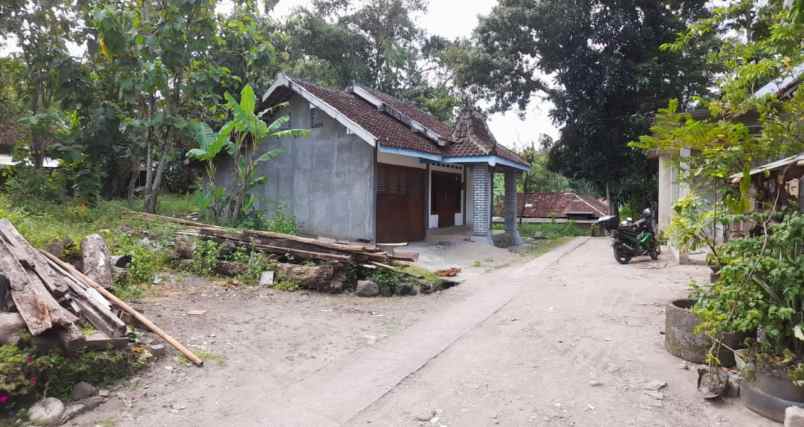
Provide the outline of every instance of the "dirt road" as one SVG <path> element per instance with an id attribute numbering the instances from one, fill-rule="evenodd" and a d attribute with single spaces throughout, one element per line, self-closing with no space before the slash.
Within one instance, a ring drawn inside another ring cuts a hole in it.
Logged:
<path id="1" fill-rule="evenodd" d="M 690 278 L 706 279 L 701 267 L 680 267 L 661 261 L 620 266 L 613 261 L 606 239 L 579 239 L 529 263 L 503 268 L 471 279 L 461 286 L 433 296 L 377 299 L 240 289 L 227 291 L 218 286 L 188 281 L 167 288 L 161 297 L 148 303 L 152 317 L 208 355 L 206 368 L 186 367 L 169 355 L 136 380 L 112 391 L 113 398 L 97 410 L 74 421 L 74 425 L 188 426 L 375 425 L 413 426 L 422 425 L 469 426 L 481 425 L 634 426 L 775 426 L 750 412 L 735 400 L 711 405 L 700 400 L 695 390 L 695 373 L 663 350 L 663 305 L 672 298 L 684 295 Z M 644 389 L 646 382 L 668 383 L 659 392 Z M 186 315 L 189 309 L 207 311 L 201 316 Z"/>

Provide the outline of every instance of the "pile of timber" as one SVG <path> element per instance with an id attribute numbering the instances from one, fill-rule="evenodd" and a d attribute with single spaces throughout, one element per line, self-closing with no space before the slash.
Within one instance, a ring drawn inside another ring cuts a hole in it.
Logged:
<path id="1" fill-rule="evenodd" d="M 82 332 L 80 325 L 83 320 L 110 340 L 123 337 L 126 333 L 126 325 L 112 310 L 112 304 L 83 278 L 76 275 L 63 266 L 58 264 L 31 246 L 7 219 L 0 222 L 0 271 L 5 277 L 0 290 L 4 312 L 15 308 L 23 320 L 32 336 L 39 336 L 47 333 L 56 335 L 65 348 L 72 350 L 86 346 L 86 338 Z"/>
<path id="2" fill-rule="evenodd" d="M 198 365 L 204 364 L 199 358 L 139 313 L 95 281 L 72 266 L 49 253 L 33 248 L 8 220 L 0 218 L 0 310 L 3 321 L 19 317 L 33 337 L 43 336 L 56 337 L 67 351 L 74 351 L 86 348 L 99 348 L 129 342 L 126 336 L 127 326 L 113 310 L 113 305 L 132 316 L 150 330 L 158 335 Z M 90 337 L 83 335 L 82 326 L 91 325 L 97 332 Z"/>
<path id="3" fill-rule="evenodd" d="M 383 249 L 373 245 L 357 244 L 349 242 L 326 241 L 318 239 L 265 231 L 242 229 L 230 229 L 189 220 L 146 213 L 137 213 L 137 215 L 156 221 L 171 222 L 186 228 L 178 232 L 179 235 L 221 242 L 230 242 L 240 246 L 275 255 L 288 255 L 305 260 L 358 264 L 375 263 L 387 263 L 391 261 L 414 261 L 413 257 L 388 254 Z"/>

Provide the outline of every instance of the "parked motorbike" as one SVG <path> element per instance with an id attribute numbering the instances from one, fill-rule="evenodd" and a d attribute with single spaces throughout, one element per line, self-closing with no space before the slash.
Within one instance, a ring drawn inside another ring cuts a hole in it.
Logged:
<path id="1" fill-rule="evenodd" d="M 658 259 L 660 252 L 660 246 L 657 241 L 654 228 L 652 211 L 646 208 L 642 213 L 640 220 L 634 221 L 630 218 L 626 218 L 622 223 L 616 215 L 604 216 L 595 223 L 610 233 L 613 240 L 612 245 L 615 259 L 621 264 L 628 264 L 633 257 L 638 256 L 648 255 L 654 260 Z"/>

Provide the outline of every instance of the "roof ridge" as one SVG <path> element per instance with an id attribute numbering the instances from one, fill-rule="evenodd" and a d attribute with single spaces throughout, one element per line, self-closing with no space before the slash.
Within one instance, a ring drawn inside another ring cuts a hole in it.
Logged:
<path id="1" fill-rule="evenodd" d="M 602 215 L 606 215 L 607 214 L 603 212 L 591 204 L 582 197 L 577 193 L 576 192 L 572 192 L 578 200 L 582 201 L 582 202 L 590 207 L 597 212 Z"/>

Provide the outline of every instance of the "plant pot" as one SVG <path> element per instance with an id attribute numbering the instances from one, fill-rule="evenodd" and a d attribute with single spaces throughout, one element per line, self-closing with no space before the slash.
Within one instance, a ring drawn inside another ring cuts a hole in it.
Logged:
<path id="1" fill-rule="evenodd" d="M 767 369 L 755 369 L 754 377 L 752 381 L 743 380 L 741 384 L 741 399 L 747 408 L 767 418 L 780 422 L 784 422 L 785 416 L 785 409 L 790 406 L 804 407 L 804 387 L 795 386 L 787 375 L 787 371 L 771 371 Z"/>
<path id="2" fill-rule="evenodd" d="M 698 335 L 694 331 L 701 321 L 691 310 L 695 300 L 685 299 L 673 300 L 666 308 L 665 312 L 666 316 L 665 329 L 665 348 L 675 356 L 694 363 L 704 363 L 708 352 L 712 346 L 712 340 L 704 335 Z M 748 334 L 740 333 L 729 333 L 723 335 L 720 339 L 725 345 L 731 348 L 740 348 Z M 717 355 L 722 367 L 733 367 L 735 363 L 733 352 L 724 346 L 721 346 Z"/>

